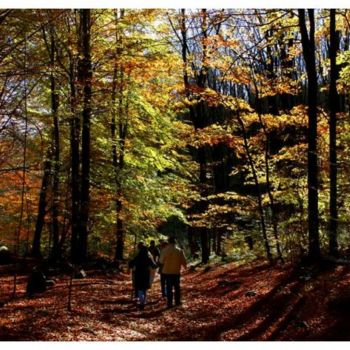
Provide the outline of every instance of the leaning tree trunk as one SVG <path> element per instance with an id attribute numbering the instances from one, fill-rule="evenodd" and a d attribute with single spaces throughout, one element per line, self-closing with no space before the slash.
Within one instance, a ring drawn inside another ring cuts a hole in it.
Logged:
<path id="1" fill-rule="evenodd" d="M 314 10 L 309 8 L 308 12 L 310 29 L 309 35 L 307 31 L 305 17 L 305 10 L 301 9 L 299 11 L 299 25 L 301 33 L 302 46 L 308 80 L 308 167 L 308 215 L 309 237 L 309 258 L 312 260 L 316 260 L 320 258 L 319 229 L 318 193 L 318 185 L 317 142 L 317 92 L 318 86 L 317 79 L 315 55 L 315 33 Z"/>

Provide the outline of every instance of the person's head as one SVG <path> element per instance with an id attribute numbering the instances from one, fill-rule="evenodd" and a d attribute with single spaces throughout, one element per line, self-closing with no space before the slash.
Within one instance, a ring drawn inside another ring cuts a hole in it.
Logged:
<path id="1" fill-rule="evenodd" d="M 171 244 L 176 244 L 176 240 L 175 237 L 171 236 L 170 238 L 169 236 L 168 243 Z"/>
<path id="2" fill-rule="evenodd" d="M 159 246 L 160 248 L 164 248 L 167 244 L 168 243 L 164 240 L 163 239 L 159 240 Z"/>
<path id="3" fill-rule="evenodd" d="M 143 247 L 145 247 L 144 243 L 143 242 L 139 242 L 137 246 L 138 251 L 139 250 Z"/>
<path id="4" fill-rule="evenodd" d="M 155 241 L 153 240 L 150 241 L 150 246 L 153 247 L 155 246 Z"/>
<path id="5" fill-rule="evenodd" d="M 148 257 L 148 251 L 147 247 L 143 245 L 144 246 L 141 246 L 138 253 L 139 257 L 146 258 Z"/>

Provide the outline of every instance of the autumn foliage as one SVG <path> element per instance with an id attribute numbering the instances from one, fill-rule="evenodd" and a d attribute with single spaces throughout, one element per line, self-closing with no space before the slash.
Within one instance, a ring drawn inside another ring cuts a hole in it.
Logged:
<path id="1" fill-rule="evenodd" d="M 349 9 L 206 9 L 0 9 L 0 246 L 11 255 L 11 264 L 3 272 L 2 298 L 11 295 L 11 274 L 13 278 L 12 302 L 4 309 L 8 318 L 0 324 L 11 341 L 28 325 L 29 314 L 34 310 L 43 324 L 50 323 L 47 333 L 39 330 L 39 324 L 21 335 L 23 339 L 106 339 L 106 332 L 113 339 L 181 339 L 178 333 L 166 332 L 168 326 L 183 329 L 183 339 L 327 339 L 339 330 L 334 316 L 334 332 L 329 330 L 321 319 L 330 310 L 309 311 L 311 297 L 323 298 L 329 285 L 326 278 L 334 278 L 334 294 L 348 280 L 347 269 L 349 254 L 349 188 L 350 125 L 349 121 L 350 47 Z M 184 284 L 187 307 L 164 314 L 155 292 L 149 310 L 143 316 L 134 309 L 127 296 L 128 278 L 122 271 L 127 260 L 135 253 L 138 242 L 164 239 L 174 235 L 191 263 L 205 270 L 185 275 Z M 32 300 L 23 299 L 25 276 L 34 261 L 58 269 L 57 285 L 45 295 Z M 73 279 L 65 269 L 90 268 L 98 260 L 114 268 L 107 280 L 99 271 L 89 273 L 89 278 L 74 286 L 75 305 L 73 314 L 65 313 L 63 304 L 55 305 Z M 312 283 L 304 280 L 298 267 L 301 260 L 309 269 L 325 262 L 336 265 L 332 271 L 312 271 Z M 244 264 L 221 266 L 207 273 L 212 263 L 234 262 Z M 255 261 L 266 261 L 268 265 L 243 265 Z M 57 331 L 63 324 L 67 331 L 64 336 Z M 136 329 L 132 334 L 130 323 L 134 317 Z M 250 290 L 257 294 L 250 298 L 244 294 Z M 17 326 L 13 321 L 18 310 Z"/>

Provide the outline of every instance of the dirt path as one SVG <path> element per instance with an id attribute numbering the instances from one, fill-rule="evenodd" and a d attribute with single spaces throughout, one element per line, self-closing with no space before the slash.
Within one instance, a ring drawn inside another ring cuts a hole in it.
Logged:
<path id="1" fill-rule="evenodd" d="M 244 267 L 230 264 L 185 274 L 182 280 L 183 292 L 183 306 L 166 311 L 166 301 L 160 297 L 159 278 L 155 282 L 148 296 L 148 303 L 144 311 L 139 311 L 135 304 L 131 299 L 131 289 L 130 276 L 125 274 L 103 275 L 90 272 L 86 279 L 74 280 L 72 312 L 67 312 L 67 277 L 56 278 L 56 285 L 45 293 L 28 300 L 24 295 L 26 278 L 20 275 L 17 298 L 1 308 L 0 331 L 0 340 L 99 340 L 103 341 L 120 340 L 307 340 L 339 339 L 350 340 L 349 315 L 343 312 L 343 306 L 339 305 L 339 300 L 347 301 L 343 294 L 338 294 L 350 285 L 350 274 L 348 268 L 342 267 L 319 276 L 310 278 L 301 271 L 290 266 L 279 268 L 272 268 L 260 262 Z M 0 276 L 1 288 L 0 301 L 10 294 L 12 276 Z M 330 300 L 334 308 L 329 311 Z"/>

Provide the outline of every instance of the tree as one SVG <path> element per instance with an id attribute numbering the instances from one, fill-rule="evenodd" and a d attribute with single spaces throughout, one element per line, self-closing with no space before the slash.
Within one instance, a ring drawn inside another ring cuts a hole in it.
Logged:
<path id="1" fill-rule="evenodd" d="M 129 104 L 124 102 L 124 87 L 126 78 L 124 76 L 124 68 L 120 58 L 123 43 L 121 33 L 119 33 L 120 29 L 118 26 L 119 21 L 123 19 L 124 15 L 124 10 L 122 9 L 119 16 L 117 9 L 115 13 L 115 22 L 116 26 L 115 33 L 115 44 L 116 46 L 114 60 L 114 67 L 111 94 L 112 106 L 111 111 L 112 115 L 111 122 L 112 158 L 115 180 L 115 191 L 116 223 L 115 227 L 116 233 L 115 261 L 123 260 L 124 254 L 124 228 L 122 214 L 123 205 L 122 202 L 123 191 L 120 172 L 124 169 L 124 161 L 125 143 L 127 135 L 128 123 L 128 109 L 124 106 Z"/>
<path id="2" fill-rule="evenodd" d="M 309 33 L 307 32 L 305 16 L 305 10 L 301 9 L 298 10 L 299 16 L 299 22 L 303 52 L 308 80 L 308 117 L 309 121 L 308 128 L 308 206 L 309 238 L 309 257 L 312 259 L 318 259 L 320 255 L 319 234 L 318 190 L 318 175 L 317 152 L 317 79 L 315 53 L 315 32 L 314 9 L 308 9 L 308 14 L 310 29 Z"/>
<path id="3" fill-rule="evenodd" d="M 20 253 L 29 250 L 31 240 L 33 255 L 56 259 L 70 255 L 74 263 L 83 263 L 87 257 L 102 254 L 119 261 L 131 253 L 138 240 L 164 238 L 164 234 L 177 234 L 194 257 L 200 251 L 202 263 L 207 263 L 211 254 L 221 255 L 239 252 L 240 257 L 263 256 L 270 260 L 293 257 L 308 251 L 311 259 L 318 259 L 328 240 L 330 254 L 336 256 L 349 240 L 345 234 L 349 214 L 348 183 L 350 148 L 349 140 L 350 126 L 347 117 L 350 70 L 348 11 L 273 9 L 197 9 L 185 10 L 112 9 L 108 10 L 0 10 L 0 35 L 6 39 L 0 46 L 0 172 L 1 241 L 9 243 L 18 232 Z M 25 187 L 22 199 L 23 167 L 24 139 L 26 143 Z M 22 59 L 25 42 L 29 59 L 25 68 Z M 23 222 L 20 232 L 15 230 L 21 216 Z M 20 214 L 17 210 L 23 202 L 25 210 Z"/>
<path id="4" fill-rule="evenodd" d="M 78 81 L 83 91 L 82 92 L 82 135 L 81 158 L 81 172 L 80 213 L 79 244 L 79 261 L 83 261 L 87 259 L 88 245 L 88 233 L 90 197 L 90 138 L 91 116 L 92 79 L 91 46 L 90 42 L 91 38 L 90 29 L 91 31 L 91 14 L 89 9 L 84 9 L 79 11 L 80 23 L 79 39 L 80 57 L 78 64 Z"/>
<path id="5" fill-rule="evenodd" d="M 330 47 L 329 51 L 330 61 L 330 76 L 329 99 L 329 108 L 330 112 L 329 119 L 329 152 L 330 174 L 330 196 L 329 200 L 330 205 L 329 218 L 329 253 L 333 256 L 338 256 L 337 227 L 338 218 L 337 201 L 337 152 L 336 148 L 337 136 L 337 122 L 338 100 L 337 88 L 336 84 L 338 77 L 338 69 L 336 63 L 336 58 L 339 47 L 339 42 L 338 33 L 336 30 L 336 10 L 332 9 L 330 11 Z"/>
<path id="6" fill-rule="evenodd" d="M 37 216 L 35 229 L 32 246 L 31 255 L 35 257 L 41 257 L 41 240 L 42 232 L 45 221 L 47 202 L 47 191 L 50 183 L 51 171 L 51 148 L 50 146 L 46 155 L 46 158 L 43 163 L 44 167 L 44 173 L 42 179 L 42 181 L 39 198 L 38 212 Z"/>

